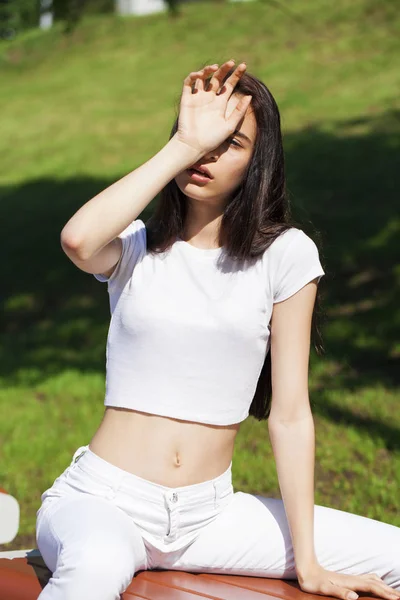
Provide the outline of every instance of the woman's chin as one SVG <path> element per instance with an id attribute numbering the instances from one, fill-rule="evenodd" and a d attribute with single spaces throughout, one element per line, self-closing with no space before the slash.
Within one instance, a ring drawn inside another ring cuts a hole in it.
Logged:
<path id="1" fill-rule="evenodd" d="M 193 200 L 204 201 L 211 199 L 211 197 L 209 196 L 204 195 L 196 193 L 196 191 L 193 191 L 185 189 L 183 192 L 186 197 Z"/>
<path id="2" fill-rule="evenodd" d="M 203 192 L 202 188 L 204 187 L 203 185 L 188 183 L 188 184 L 181 186 L 180 187 L 181 192 L 187 196 L 194 199 L 204 199 L 211 196 L 210 194 L 205 191 Z"/>

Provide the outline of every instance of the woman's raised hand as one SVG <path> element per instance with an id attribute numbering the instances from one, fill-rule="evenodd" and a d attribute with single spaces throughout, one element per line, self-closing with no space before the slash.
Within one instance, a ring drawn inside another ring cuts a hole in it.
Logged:
<path id="1" fill-rule="evenodd" d="M 196 151 L 203 156 L 207 152 L 216 148 L 228 138 L 236 129 L 240 121 L 244 116 L 252 98 L 251 96 L 241 96 L 230 114 L 227 114 L 227 103 L 232 94 L 237 83 L 246 70 L 246 64 L 242 63 L 238 65 L 231 75 L 222 83 L 225 76 L 234 65 L 234 61 L 230 60 L 219 67 L 217 64 L 206 67 L 199 71 L 190 73 L 185 79 L 181 98 L 177 133 L 175 135 L 177 139 Z M 206 90 L 205 86 L 205 80 L 212 75 Z M 193 83 L 195 88 L 192 93 Z"/>

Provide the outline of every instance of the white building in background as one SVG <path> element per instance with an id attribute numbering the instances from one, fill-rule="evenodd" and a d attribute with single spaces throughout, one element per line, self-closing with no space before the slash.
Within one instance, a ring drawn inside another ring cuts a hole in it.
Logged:
<path id="1" fill-rule="evenodd" d="M 131 14 L 138 15 L 144 15 L 153 13 L 164 12 L 167 10 L 168 6 L 165 0 L 115 0 L 115 9 L 118 14 L 123 15 L 127 15 Z M 52 7 L 53 7 L 53 0 L 40 0 L 40 8 L 39 27 L 42 29 L 48 29 L 52 27 L 54 19 Z"/>
<path id="2" fill-rule="evenodd" d="M 115 9 L 118 14 L 123 15 L 145 15 L 154 13 L 165 12 L 168 8 L 167 2 L 164 0 L 115 0 Z M 41 29 L 48 29 L 52 27 L 53 23 L 53 12 L 52 8 L 53 4 L 53 0 L 40 0 L 40 18 L 39 25 Z M 227 0 L 231 2 L 249 1 L 251 0 Z"/>
<path id="3" fill-rule="evenodd" d="M 121 15 L 135 14 L 136 15 L 144 15 L 154 13 L 163 12 L 167 10 L 167 3 L 163 0 L 116 0 L 116 12 Z"/>
<path id="4" fill-rule="evenodd" d="M 52 27 L 53 23 L 53 17 L 52 4 L 53 4 L 52 0 L 40 0 L 40 10 L 39 27 L 42 29 L 48 29 Z"/>
<path id="5" fill-rule="evenodd" d="M 165 11 L 167 10 L 167 4 L 165 0 L 116 0 L 116 10 L 118 14 L 125 15 L 129 14 L 142 15 Z M 252 0 L 227 0 L 231 2 L 237 2 L 250 1 Z M 181 0 L 181 2 L 189 1 L 191 0 Z"/>

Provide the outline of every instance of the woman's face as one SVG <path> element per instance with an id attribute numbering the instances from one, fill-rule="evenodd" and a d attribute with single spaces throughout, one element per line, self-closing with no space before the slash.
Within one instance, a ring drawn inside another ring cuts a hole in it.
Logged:
<path id="1" fill-rule="evenodd" d="M 241 183 L 254 149 L 256 134 L 256 120 L 250 103 L 243 120 L 239 122 L 237 130 L 217 148 L 207 153 L 196 163 L 196 167 L 206 167 L 213 178 L 203 182 L 199 181 L 186 170 L 178 174 L 174 179 L 182 193 L 189 198 L 218 205 L 225 206 L 226 202 Z M 232 94 L 227 105 L 227 117 L 236 106 L 240 98 L 239 94 Z"/>

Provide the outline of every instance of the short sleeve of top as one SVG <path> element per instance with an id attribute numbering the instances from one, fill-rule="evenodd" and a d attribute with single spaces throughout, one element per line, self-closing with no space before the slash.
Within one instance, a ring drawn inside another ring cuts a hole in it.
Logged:
<path id="1" fill-rule="evenodd" d="M 142 220 L 137 219 L 128 226 L 120 235 L 122 242 L 122 250 L 120 258 L 113 271 L 110 277 L 106 277 L 101 274 L 94 274 L 94 277 L 101 282 L 108 282 L 108 291 L 117 290 L 122 291 L 128 281 L 132 275 L 134 268 L 146 251 L 146 230 L 145 225 Z"/>
<path id="2" fill-rule="evenodd" d="M 281 302 L 293 295 L 308 283 L 317 278 L 317 283 L 325 273 L 320 262 L 318 249 L 314 241 L 301 230 L 295 228 L 291 228 L 282 234 L 275 240 L 271 246 L 270 276 L 271 286 L 273 293 L 273 303 Z"/>

